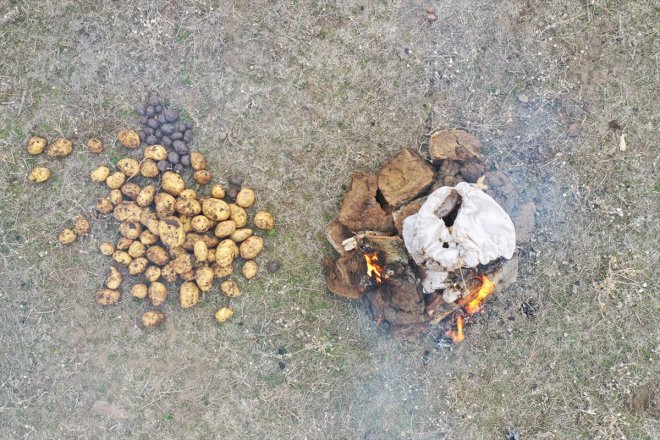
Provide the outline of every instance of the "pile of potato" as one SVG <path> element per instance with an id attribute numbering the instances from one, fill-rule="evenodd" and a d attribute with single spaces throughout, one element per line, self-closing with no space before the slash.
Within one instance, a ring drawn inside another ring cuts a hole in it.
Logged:
<path id="1" fill-rule="evenodd" d="M 171 171 L 160 172 L 156 163 L 167 158 L 168 150 L 162 145 L 145 146 L 142 160 L 126 157 L 118 161 L 114 170 L 101 165 L 90 172 L 91 181 L 105 184 L 110 192 L 96 202 L 96 209 L 103 214 L 112 214 L 118 222 L 119 238 L 116 243 L 105 242 L 100 244 L 100 251 L 111 258 L 131 276 L 142 277 L 143 281 L 131 287 L 130 294 L 136 298 L 147 298 L 157 309 L 165 303 L 174 286 L 179 282 L 178 302 L 182 308 L 194 307 L 200 301 L 200 296 L 212 289 L 216 279 L 223 280 L 219 287 L 226 297 L 235 298 L 241 295 L 239 287 L 234 281 L 224 280 L 234 272 L 234 263 L 240 264 L 243 276 L 250 280 L 258 274 L 259 267 L 255 260 L 264 247 L 263 238 L 255 234 L 249 222 L 248 210 L 255 203 L 255 192 L 244 186 L 236 195 L 234 204 L 227 200 L 224 187 L 218 184 L 212 185 L 208 195 L 198 193 L 195 189 L 187 187 L 183 176 Z M 96 301 L 102 305 L 116 304 L 121 298 L 122 273 L 115 267 L 111 267 L 105 282 L 105 287 L 96 293 Z M 206 168 L 206 160 L 200 152 L 191 152 L 190 159 L 194 172 L 193 178 L 200 186 L 211 182 L 212 175 Z M 262 210 L 253 217 L 252 224 L 258 229 L 267 231 L 274 228 L 275 224 L 272 214 Z M 166 316 L 159 309 L 147 311 L 142 317 L 144 327 L 154 327 L 162 323 Z M 131 130 L 124 130 L 117 136 L 121 144 L 131 149 L 139 147 L 139 135 Z M 219 323 L 228 320 L 234 314 L 230 308 L 224 307 L 215 312 L 215 318 Z M 160 177 L 160 182 L 151 180 Z"/>

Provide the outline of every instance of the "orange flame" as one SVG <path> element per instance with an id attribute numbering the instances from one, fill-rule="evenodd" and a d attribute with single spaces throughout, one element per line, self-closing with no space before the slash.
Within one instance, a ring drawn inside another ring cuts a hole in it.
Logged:
<path id="1" fill-rule="evenodd" d="M 379 259 L 377 251 L 372 253 L 366 253 L 364 254 L 367 266 L 367 272 L 368 276 L 374 279 L 377 284 L 382 284 L 382 273 L 383 267 L 379 263 Z"/>
<path id="2" fill-rule="evenodd" d="M 458 343 L 464 340 L 463 327 L 463 317 L 459 314 L 456 319 L 456 322 L 457 330 L 450 330 L 449 335 L 454 343 Z"/>
<path id="3" fill-rule="evenodd" d="M 471 315 L 480 311 L 481 307 L 485 300 L 493 291 L 495 286 L 485 275 L 481 275 L 482 284 L 480 288 L 476 297 L 468 303 L 465 307 L 466 312 Z"/>

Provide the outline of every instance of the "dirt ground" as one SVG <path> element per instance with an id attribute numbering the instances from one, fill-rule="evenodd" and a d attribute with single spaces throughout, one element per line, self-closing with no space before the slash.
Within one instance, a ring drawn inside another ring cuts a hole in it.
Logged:
<path id="1" fill-rule="evenodd" d="M 659 437 L 658 224 L 658 8 L 649 1 L 341 1 L 3 1 L 0 9 L 0 438 L 275 439 L 651 439 Z M 490 166 L 512 175 L 521 194 L 537 203 L 537 227 L 531 244 L 523 249 L 518 284 L 488 304 L 488 310 L 466 332 L 466 342 L 453 347 L 438 345 L 434 332 L 419 342 L 397 342 L 378 330 L 352 302 L 333 297 L 325 287 L 320 258 L 329 251 L 322 230 L 335 215 L 352 171 L 373 171 L 404 146 L 424 152 L 432 129 L 459 127 L 480 137 Z M 98 242 L 114 237 L 111 220 L 95 220 L 91 237 L 64 248 L 56 235 L 76 213 L 90 214 L 103 189 L 88 182 L 89 169 L 115 160 L 122 150 L 112 147 L 97 157 L 80 146 L 93 134 L 111 145 L 117 130 L 137 125 L 136 105 L 155 89 L 196 122 L 195 141 L 221 179 L 238 172 L 257 190 L 259 206 L 274 211 L 279 225 L 259 261 L 280 260 L 283 269 L 242 284 L 243 297 L 232 301 L 212 293 L 200 307 L 185 311 L 169 303 L 167 325 L 150 333 L 136 325 L 144 304 L 127 297 L 114 308 L 100 308 L 92 298 L 111 262 L 97 252 Z M 58 161 L 29 157 L 23 145 L 30 134 L 71 137 L 78 147 L 69 159 Z M 54 171 L 50 182 L 39 187 L 25 179 L 33 164 L 48 162 Z M 228 302 L 236 309 L 235 319 L 222 327 L 211 322 L 214 309 Z"/>

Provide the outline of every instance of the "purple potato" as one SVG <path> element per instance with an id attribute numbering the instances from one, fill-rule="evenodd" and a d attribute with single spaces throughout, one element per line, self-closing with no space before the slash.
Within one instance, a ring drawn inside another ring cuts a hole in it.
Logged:
<path id="1" fill-rule="evenodd" d="M 138 114 L 138 115 L 142 116 L 146 115 L 146 105 L 142 104 L 139 104 L 136 110 Z"/>
<path id="2" fill-rule="evenodd" d="M 147 135 L 145 131 L 146 130 L 139 130 L 138 133 L 140 140 L 144 143 L 146 141 Z"/>
<path id="3" fill-rule="evenodd" d="M 172 151 L 168 153 L 168 159 L 171 163 L 175 164 L 179 163 L 180 159 L 180 157 L 178 153 L 174 151 Z"/>
<path id="4" fill-rule="evenodd" d="M 189 153 L 189 149 L 187 145 L 183 142 L 179 140 L 173 142 L 173 147 L 176 152 L 181 155 L 185 155 Z"/>
<path id="5" fill-rule="evenodd" d="M 147 121 L 147 125 L 155 130 L 159 128 L 159 124 L 157 120 L 153 118 L 151 118 Z"/>
<path id="6" fill-rule="evenodd" d="M 147 135 L 148 136 L 153 135 L 155 134 L 155 130 L 150 127 L 145 127 L 144 130 Z"/>
<path id="7" fill-rule="evenodd" d="M 194 125 L 193 122 L 189 121 L 185 122 L 185 125 L 187 129 L 192 129 Z"/>
<path id="8" fill-rule="evenodd" d="M 179 164 L 175 164 L 173 168 L 174 171 L 179 174 L 183 172 L 184 170 L 184 169 L 183 165 Z"/>
<path id="9" fill-rule="evenodd" d="M 161 106 L 160 104 L 155 107 L 155 112 L 158 114 L 162 113 L 163 109 L 162 104 Z"/>
<path id="10" fill-rule="evenodd" d="M 149 145 L 154 145 L 159 143 L 157 142 L 159 142 L 157 137 L 153 135 L 151 135 L 147 137 L 146 143 Z"/>
<path id="11" fill-rule="evenodd" d="M 225 196 L 228 200 L 233 202 L 236 198 L 239 191 L 240 191 L 240 187 L 230 184 L 230 185 L 225 194 Z"/>
<path id="12" fill-rule="evenodd" d="M 192 133 L 193 132 L 189 129 L 184 132 L 183 139 L 184 142 L 189 143 L 191 142 L 193 137 Z"/>
<path id="13" fill-rule="evenodd" d="M 157 131 L 156 129 L 155 135 L 160 138 L 162 138 L 163 134 L 162 130 L 158 129 Z"/>
<path id="14" fill-rule="evenodd" d="M 161 105 L 161 103 L 160 99 L 158 95 L 155 94 L 151 96 L 149 100 L 149 105 L 155 107 L 159 105 Z"/>
<path id="15" fill-rule="evenodd" d="M 168 122 L 173 123 L 177 121 L 179 117 L 179 113 L 175 110 L 171 109 L 165 111 L 164 114 L 167 121 Z"/>
<path id="16" fill-rule="evenodd" d="M 146 109 L 146 115 L 150 117 L 154 115 L 155 114 L 155 110 L 153 106 L 148 106 Z"/>
<path id="17" fill-rule="evenodd" d="M 162 144 L 169 148 L 170 147 L 172 146 L 172 140 L 167 136 L 163 136 L 161 140 Z"/>
<path id="18" fill-rule="evenodd" d="M 159 114 L 157 118 L 158 122 L 162 125 L 166 123 L 167 122 L 163 114 Z"/>
<path id="19" fill-rule="evenodd" d="M 182 155 L 180 159 L 180 163 L 185 166 L 189 166 L 190 164 L 190 155 Z"/>
<path id="20" fill-rule="evenodd" d="M 159 169 L 162 173 L 170 168 L 170 163 L 166 160 L 162 160 L 157 163 L 158 170 Z"/>
<path id="21" fill-rule="evenodd" d="M 176 131 L 170 135 L 170 138 L 173 140 L 180 140 L 183 138 L 183 134 L 181 132 L 177 131 Z"/>
<path id="22" fill-rule="evenodd" d="M 244 181 L 243 177 L 237 175 L 233 175 L 229 177 L 229 182 L 233 185 L 240 187 Z"/>
<path id="23" fill-rule="evenodd" d="M 181 133 L 185 132 L 186 128 L 186 127 L 185 123 L 181 122 L 180 121 L 177 125 L 177 131 L 181 132 Z"/>
<path id="24" fill-rule="evenodd" d="M 175 130 L 174 126 L 168 123 L 166 123 L 161 126 L 161 128 L 162 132 L 167 135 L 171 135 Z"/>
<path id="25" fill-rule="evenodd" d="M 148 116 L 144 115 L 145 116 L 140 116 L 139 120 L 140 124 L 144 125 L 146 124 L 148 120 Z"/>

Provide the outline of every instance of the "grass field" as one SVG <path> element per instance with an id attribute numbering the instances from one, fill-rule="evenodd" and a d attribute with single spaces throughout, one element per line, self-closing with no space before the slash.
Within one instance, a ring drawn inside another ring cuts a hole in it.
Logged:
<path id="1" fill-rule="evenodd" d="M 654 439 L 660 437 L 658 296 L 660 179 L 658 175 L 658 7 L 647 1 L 416 1 L 53 1 L 3 0 L 0 9 L 0 438 L 275 439 L 504 439 L 516 429 L 521 439 Z M 518 283 L 489 304 L 487 312 L 466 331 L 466 342 L 452 348 L 435 345 L 433 334 L 415 343 L 390 340 L 351 302 L 332 296 L 325 286 L 320 260 L 330 249 L 323 237 L 324 226 L 335 216 L 351 172 L 375 170 L 402 147 L 425 151 L 428 134 L 436 128 L 463 128 L 480 137 L 489 165 L 512 176 L 520 193 L 537 204 L 533 243 L 523 249 Z M 91 236 L 66 248 L 57 243 L 57 232 L 78 212 L 94 216 L 94 203 L 103 190 L 87 180 L 92 167 L 113 162 L 123 151 L 112 146 L 117 130 L 138 125 L 135 106 L 154 89 L 195 121 L 195 142 L 219 178 L 240 173 L 257 192 L 258 206 L 274 211 L 279 225 L 259 261 L 280 260 L 283 269 L 242 284 L 243 296 L 230 302 L 214 293 L 192 311 L 168 304 L 166 326 L 149 333 L 136 324 L 145 305 L 128 297 L 113 308 L 99 308 L 92 299 L 111 263 L 96 250 L 99 242 L 115 237 L 112 221 L 95 220 Z M 59 161 L 30 157 L 23 147 L 32 132 L 50 138 L 66 135 L 77 143 L 72 157 Z M 34 163 L 49 163 L 54 175 L 46 185 L 31 185 L 25 177 Z M 216 307 L 229 303 L 237 310 L 234 320 L 220 328 L 211 321 Z M 101 156 L 89 154 L 82 144 L 93 134 L 110 146 Z M 438 18 L 429 22 L 427 8 Z"/>

